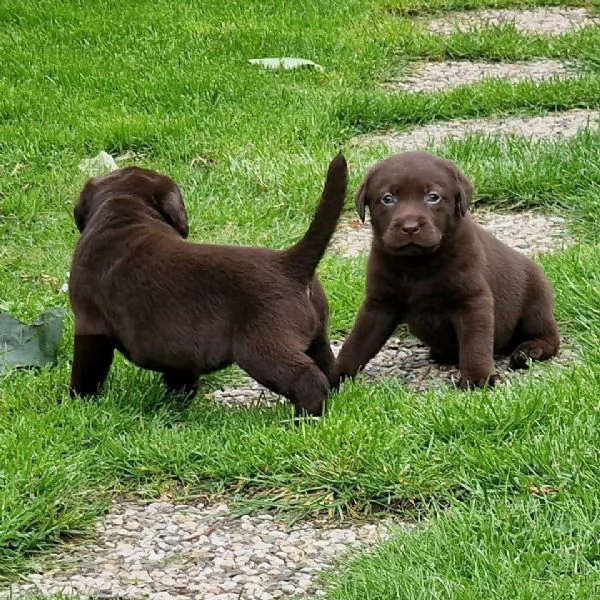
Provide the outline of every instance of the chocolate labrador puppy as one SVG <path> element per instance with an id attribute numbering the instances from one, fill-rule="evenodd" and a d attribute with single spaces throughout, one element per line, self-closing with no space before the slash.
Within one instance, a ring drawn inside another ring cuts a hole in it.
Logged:
<path id="1" fill-rule="evenodd" d="M 298 413 L 320 414 L 336 371 L 327 333 L 328 301 L 314 273 L 334 231 L 345 200 L 348 167 L 341 153 L 331 162 L 320 203 L 305 236 L 291 248 L 282 251 L 260 248 L 187 243 L 188 225 L 181 192 L 169 177 L 138 167 L 127 167 L 87 181 L 73 214 L 81 234 L 72 261 L 69 290 L 75 318 L 74 354 L 70 388 L 73 395 L 96 395 L 107 376 L 116 348 L 139 367 L 160 372 L 169 391 L 195 393 L 199 376 L 236 363 L 261 384 L 291 400 Z"/>
<path id="2" fill-rule="evenodd" d="M 338 357 L 339 378 L 354 376 L 381 348 L 399 323 L 407 323 L 411 332 L 431 349 L 431 359 L 448 364 L 460 364 L 460 387 L 492 385 L 496 379 L 494 372 L 494 354 L 510 354 L 510 368 L 527 368 L 528 359 L 545 360 L 555 355 L 559 347 L 559 334 L 553 314 L 552 289 L 542 270 L 528 258 L 507 246 L 474 222 L 468 210 L 474 187 L 453 163 L 423 152 L 408 152 L 387 158 L 370 169 L 357 192 L 356 205 L 359 216 L 364 221 L 366 205 L 370 210 L 374 237 L 368 263 L 366 296 L 354 326 Z"/>

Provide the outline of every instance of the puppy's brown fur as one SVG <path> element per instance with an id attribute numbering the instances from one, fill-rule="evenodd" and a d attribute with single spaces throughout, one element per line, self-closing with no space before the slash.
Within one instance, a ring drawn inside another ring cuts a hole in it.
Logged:
<path id="1" fill-rule="evenodd" d="M 236 362 L 257 381 L 291 400 L 298 412 L 321 413 L 336 366 L 327 335 L 328 303 L 314 272 L 328 245 L 344 203 L 347 177 L 346 161 L 340 154 L 330 165 L 322 197 L 313 220 L 304 238 L 288 250 L 195 244 L 184 241 L 189 229 L 181 192 L 169 177 L 133 166 L 87 181 L 74 212 L 76 223 L 82 234 L 73 257 L 69 289 L 75 317 L 75 334 L 71 386 L 72 394 L 96 395 L 108 373 L 115 348 L 141 368 L 161 372 L 169 391 L 195 392 L 200 376 Z"/>
<path id="2" fill-rule="evenodd" d="M 528 359 L 545 360 L 555 355 L 559 347 L 559 335 L 554 317 L 551 286 L 541 270 L 531 260 L 502 243 L 473 221 L 468 211 L 473 191 L 472 185 L 453 163 L 422 152 L 409 152 L 390 157 L 371 168 L 357 193 L 356 204 L 359 215 L 364 221 L 366 205 L 370 210 L 374 236 L 368 264 L 366 296 L 353 329 L 337 358 L 340 378 L 355 375 L 381 348 L 399 323 L 407 323 L 411 332 L 431 349 L 431 357 L 441 363 L 459 364 L 462 388 L 495 383 L 493 353 L 510 354 L 510 368 L 526 368 Z"/>

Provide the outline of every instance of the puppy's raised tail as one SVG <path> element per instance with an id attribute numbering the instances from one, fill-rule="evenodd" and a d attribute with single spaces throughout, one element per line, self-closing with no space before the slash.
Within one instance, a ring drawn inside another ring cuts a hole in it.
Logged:
<path id="1" fill-rule="evenodd" d="M 291 276 L 302 283 L 308 283 L 313 277 L 317 267 L 324 254 L 336 228 L 337 222 L 343 209 L 347 188 L 348 171 L 345 157 L 340 153 L 330 163 L 321 199 L 309 228 L 302 239 L 288 250 L 283 251 L 283 259 L 288 267 Z"/>

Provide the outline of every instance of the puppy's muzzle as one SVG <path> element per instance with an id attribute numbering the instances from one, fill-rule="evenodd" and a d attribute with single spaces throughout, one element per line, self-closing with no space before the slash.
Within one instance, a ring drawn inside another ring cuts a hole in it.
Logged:
<path id="1" fill-rule="evenodd" d="M 392 221 L 383 237 L 384 244 L 391 250 L 400 251 L 406 250 L 410 248 L 424 250 L 433 250 L 439 245 L 441 236 L 434 224 L 424 215 L 411 214 L 396 218 Z"/>
<path id="2" fill-rule="evenodd" d="M 395 224 L 395 228 L 400 230 L 401 233 L 408 236 L 411 236 L 419 234 L 421 230 L 422 223 L 419 219 L 415 218 L 409 218 L 400 223 Z"/>

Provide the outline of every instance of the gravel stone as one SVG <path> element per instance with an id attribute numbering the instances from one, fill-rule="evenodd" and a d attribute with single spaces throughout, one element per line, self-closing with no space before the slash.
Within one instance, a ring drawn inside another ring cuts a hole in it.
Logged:
<path id="1" fill-rule="evenodd" d="M 440 18 L 432 19 L 425 23 L 426 28 L 433 33 L 449 35 L 457 31 L 468 31 L 472 29 L 490 26 L 499 26 L 513 23 L 517 31 L 528 34 L 555 35 L 561 35 L 582 27 L 595 25 L 600 22 L 598 18 L 591 15 L 589 10 L 585 8 L 553 7 L 546 7 L 527 10 L 493 9 L 450 13 Z"/>
<path id="2" fill-rule="evenodd" d="M 393 91 L 414 92 L 433 92 L 487 80 L 506 80 L 512 82 L 530 81 L 538 83 L 553 78 L 571 78 L 578 75 L 573 66 L 568 63 L 555 60 L 538 60 L 529 62 L 507 63 L 496 63 L 465 61 L 429 62 L 414 66 L 412 72 L 394 79 L 384 86 Z"/>
<path id="3" fill-rule="evenodd" d="M 363 549 L 387 537 L 394 521 L 390 519 L 373 524 L 333 528 L 325 522 L 296 524 L 293 529 L 280 519 L 265 519 L 263 515 L 235 517 L 222 504 L 218 511 L 203 505 L 179 505 L 164 503 L 159 507 L 131 502 L 115 502 L 107 515 L 97 523 L 95 541 L 66 549 L 55 555 L 53 563 L 59 567 L 43 573 L 32 574 L 10 588 L 0 586 L 0 597 L 24 598 L 35 593 L 46 595 L 62 591 L 74 596 L 144 598 L 159 600 L 215 599 L 315 597 L 317 590 L 314 576 L 346 552 Z M 122 553 L 124 544 L 119 543 L 121 515 L 128 510 L 127 520 L 137 522 L 140 526 L 130 531 L 129 544 L 139 559 L 134 565 L 125 561 Z M 155 542 L 166 530 L 177 531 L 179 542 L 171 544 L 158 565 L 150 557 Z M 180 526 L 182 522 L 193 522 L 197 531 L 213 531 L 215 535 L 201 537 L 183 546 L 189 531 Z M 236 567 L 234 557 L 242 552 L 248 567 L 242 571 Z M 252 524 L 252 530 L 243 529 L 242 524 Z"/>
<path id="4" fill-rule="evenodd" d="M 370 134 L 354 137 L 354 143 L 361 146 L 376 143 L 386 144 L 392 151 L 404 151 L 425 148 L 430 144 L 438 145 L 448 138 L 460 139 L 472 134 L 484 134 L 496 136 L 507 135 L 518 135 L 533 139 L 572 138 L 582 129 L 598 129 L 600 116 L 600 112 L 580 109 L 576 109 L 540 116 L 515 117 L 498 119 L 459 119 L 425 125 L 401 132 L 390 131 L 383 134 Z"/>

